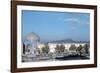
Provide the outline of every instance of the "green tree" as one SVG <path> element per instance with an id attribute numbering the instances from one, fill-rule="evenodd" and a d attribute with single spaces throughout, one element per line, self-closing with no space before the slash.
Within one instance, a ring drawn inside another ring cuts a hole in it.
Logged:
<path id="1" fill-rule="evenodd" d="M 80 56 L 81 56 L 82 52 L 81 52 L 83 47 L 81 46 L 83 45 L 79 45 L 79 48 L 78 46 L 76 51 L 79 52 Z"/>
<path id="2" fill-rule="evenodd" d="M 65 50 L 65 46 L 63 45 L 56 45 L 56 49 L 55 47 L 56 53 L 63 53 Z"/>
<path id="3" fill-rule="evenodd" d="M 44 45 L 46 46 L 42 47 L 42 53 L 44 54 L 48 54 L 50 50 L 48 45 Z"/>
<path id="4" fill-rule="evenodd" d="M 76 44 L 72 44 L 69 49 L 71 51 L 76 51 L 76 48 L 78 48 L 74 45 Z"/>
<path id="5" fill-rule="evenodd" d="M 60 46 L 58 45 L 57 44 L 55 49 L 56 53 L 60 53 Z"/>
<path id="6" fill-rule="evenodd" d="M 85 44 L 83 47 L 85 50 L 86 54 L 89 54 L 89 44 Z"/>
<path id="7" fill-rule="evenodd" d="M 65 50 L 65 46 L 64 45 L 60 45 L 60 51 L 63 53 Z"/>

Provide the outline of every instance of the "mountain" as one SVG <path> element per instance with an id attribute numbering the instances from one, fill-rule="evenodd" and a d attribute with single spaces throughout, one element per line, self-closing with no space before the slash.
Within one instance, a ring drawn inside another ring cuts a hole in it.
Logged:
<path id="1" fill-rule="evenodd" d="M 75 41 L 71 39 L 63 39 L 65 40 L 60 40 L 50 41 L 47 43 L 89 43 L 89 41 Z"/>

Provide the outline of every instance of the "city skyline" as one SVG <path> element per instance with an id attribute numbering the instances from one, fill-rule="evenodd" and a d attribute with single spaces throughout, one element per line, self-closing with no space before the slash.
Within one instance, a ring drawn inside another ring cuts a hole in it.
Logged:
<path id="1" fill-rule="evenodd" d="M 76 40 L 85 41 L 89 41 L 90 39 L 90 14 L 88 13 L 84 13 L 68 12 L 62 12 L 46 11 L 42 11 L 26 10 L 22 10 L 22 35 L 24 36 L 31 32 L 33 32 L 40 36 L 41 41 L 49 41 L 58 40 L 69 39 Z"/>

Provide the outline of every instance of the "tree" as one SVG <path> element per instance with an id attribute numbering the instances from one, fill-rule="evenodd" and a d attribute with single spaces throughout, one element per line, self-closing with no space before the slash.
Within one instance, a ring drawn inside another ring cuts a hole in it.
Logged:
<path id="1" fill-rule="evenodd" d="M 78 46 L 76 51 L 79 52 L 79 53 L 81 57 L 82 51 L 82 47 L 83 49 L 82 45 L 79 45 L 79 48 Z"/>
<path id="2" fill-rule="evenodd" d="M 60 51 L 63 53 L 65 50 L 65 46 L 64 45 L 60 45 Z"/>
<path id="3" fill-rule="evenodd" d="M 56 45 L 56 49 L 55 47 L 56 53 L 63 53 L 65 50 L 65 46 L 63 45 Z"/>
<path id="4" fill-rule="evenodd" d="M 58 45 L 56 45 L 56 49 L 55 47 L 56 53 L 60 53 L 60 46 Z"/>
<path id="5" fill-rule="evenodd" d="M 44 54 L 48 54 L 50 50 L 48 45 L 44 45 L 46 46 L 42 47 L 42 53 Z"/>
<path id="6" fill-rule="evenodd" d="M 72 44 L 69 49 L 71 51 L 76 51 L 76 48 L 78 48 L 74 45 L 76 44 Z"/>
<path id="7" fill-rule="evenodd" d="M 89 54 L 89 44 L 85 44 L 83 47 L 85 50 L 86 54 Z"/>

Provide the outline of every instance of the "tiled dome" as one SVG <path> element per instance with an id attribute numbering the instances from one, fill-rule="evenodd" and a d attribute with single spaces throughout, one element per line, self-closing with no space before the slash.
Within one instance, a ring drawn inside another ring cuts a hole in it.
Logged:
<path id="1" fill-rule="evenodd" d="M 27 35 L 26 35 L 25 39 L 31 41 L 40 41 L 40 38 L 36 33 L 32 32 L 30 33 Z"/>

